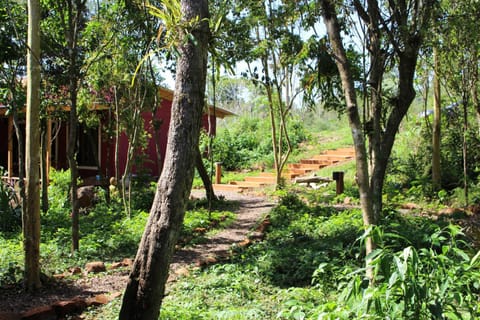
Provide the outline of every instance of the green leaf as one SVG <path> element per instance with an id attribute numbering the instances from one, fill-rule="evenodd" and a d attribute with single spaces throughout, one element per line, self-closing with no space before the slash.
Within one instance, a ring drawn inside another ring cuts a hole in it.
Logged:
<path id="1" fill-rule="evenodd" d="M 479 260 L 480 256 L 480 252 L 479 250 L 471 260 L 470 262 L 470 266 L 476 266 Z"/>

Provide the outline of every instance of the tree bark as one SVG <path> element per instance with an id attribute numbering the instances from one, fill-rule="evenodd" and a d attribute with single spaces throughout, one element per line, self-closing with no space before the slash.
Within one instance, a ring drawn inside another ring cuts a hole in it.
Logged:
<path id="1" fill-rule="evenodd" d="M 358 108 L 353 76 L 346 52 L 342 42 L 342 39 L 340 34 L 341 30 L 334 5 L 330 0 L 322 0 L 321 3 L 323 10 L 323 16 L 337 66 L 341 79 L 347 106 L 347 113 L 354 143 L 356 166 L 356 175 L 357 183 L 359 187 L 360 199 L 362 210 L 363 223 L 368 228 L 376 223 L 373 210 L 372 195 L 369 182 L 369 175 L 367 157 L 366 145 L 363 133 L 363 129 Z M 366 237 L 366 253 L 367 255 L 374 250 L 375 246 L 372 237 Z M 371 279 L 373 278 L 372 271 L 368 268 L 371 261 L 366 261 L 367 267 L 367 276 Z"/>
<path id="2" fill-rule="evenodd" d="M 432 146 L 432 183 L 434 191 L 438 191 L 441 187 L 441 149 L 440 145 L 441 141 L 441 91 L 439 77 L 439 65 L 438 52 L 434 47 L 434 76 L 433 80 L 434 98 L 434 110 L 433 123 Z"/>
<path id="3" fill-rule="evenodd" d="M 25 213 L 23 219 L 25 262 L 25 286 L 27 290 L 32 291 L 41 288 L 40 275 L 40 200 L 39 184 L 40 161 L 39 120 L 40 98 L 40 65 L 39 61 L 40 53 L 40 4 L 38 0 L 28 0 L 28 39 L 27 66 L 27 103 L 26 126 L 26 194 Z"/>
<path id="4" fill-rule="evenodd" d="M 77 126 L 78 128 L 77 111 L 77 105 L 76 101 L 77 97 L 77 92 L 76 79 L 70 79 L 70 92 L 71 104 L 69 120 L 69 131 L 67 151 L 67 155 L 70 172 L 70 185 L 71 195 L 70 193 L 72 210 L 71 214 L 72 222 L 72 251 L 76 251 L 79 250 L 79 218 L 78 195 L 77 196 L 78 186 L 77 182 L 78 178 L 78 168 L 76 158 Z"/>
<path id="5" fill-rule="evenodd" d="M 200 151 L 198 147 L 197 147 L 195 159 L 196 163 L 195 161 L 196 168 L 202 180 L 205 189 L 207 200 L 208 198 L 209 203 L 212 201 L 216 199 L 211 179 L 204 165 Z"/>
<path id="6" fill-rule="evenodd" d="M 183 220 L 186 204 L 190 193 L 194 173 L 196 152 L 198 145 L 202 113 L 204 105 L 207 61 L 207 47 L 209 39 L 208 23 L 205 19 L 209 17 L 207 0 L 181 0 L 183 20 L 190 21 L 197 17 L 199 22 L 191 32 L 195 39 L 195 44 L 184 32 L 182 36 L 185 40 L 179 43 L 178 48 L 180 55 L 177 61 L 176 81 L 164 168 L 159 180 L 154 201 L 150 213 L 150 217 L 141 241 L 123 299 L 119 319 L 124 320 L 140 319 L 145 320 L 158 319 L 160 309 L 165 289 L 165 284 L 168 277 L 169 265 Z"/>
<path id="7" fill-rule="evenodd" d="M 363 134 L 363 129 L 358 110 L 353 77 L 341 38 L 341 29 L 336 10 L 334 0 L 321 0 L 323 15 L 333 53 L 341 79 L 346 101 L 347 111 L 356 151 L 357 175 L 365 227 L 376 226 L 382 218 L 382 198 L 383 186 L 388 162 L 400 124 L 415 96 L 413 83 L 418 53 L 433 4 L 431 1 L 412 4 L 416 8 L 415 12 L 410 13 L 405 6 L 397 5 L 392 9 L 394 13 L 387 19 L 392 19 L 395 23 L 395 29 L 389 29 L 381 8 L 376 0 L 367 0 L 366 6 L 358 0 L 353 1 L 356 11 L 367 28 L 367 46 L 370 57 L 369 81 L 370 91 L 370 117 L 365 124 L 366 134 L 369 140 L 370 156 L 370 166 L 367 165 L 366 143 Z M 388 99 L 388 108 L 383 107 L 384 99 L 382 85 L 384 74 L 387 68 L 385 64 L 389 52 L 394 55 L 397 66 L 398 78 L 396 82 L 396 95 Z M 366 254 L 368 255 L 375 246 L 371 237 L 366 237 Z M 373 281 L 371 271 L 368 267 L 369 263 L 367 259 L 367 276 Z M 409 15 L 414 14 L 414 19 Z"/>
<path id="8" fill-rule="evenodd" d="M 48 140 L 47 136 L 49 133 L 47 129 L 48 124 L 45 124 L 46 120 L 42 125 L 41 134 L 41 140 L 40 144 L 41 152 L 41 163 L 40 161 L 41 167 L 41 209 L 43 213 L 47 212 L 49 207 L 48 198 L 48 183 L 49 185 L 48 176 L 48 166 L 49 162 L 47 159 L 48 155 L 47 148 L 47 140 Z"/>
<path id="9" fill-rule="evenodd" d="M 86 0 L 67 0 L 65 4 L 67 8 L 65 13 L 66 19 L 64 29 L 68 50 L 68 86 L 70 102 L 69 129 L 67 152 L 67 156 L 70 170 L 71 182 L 71 200 L 72 210 L 71 214 L 72 220 L 72 251 L 79 251 L 79 208 L 77 191 L 78 187 L 77 181 L 78 179 L 78 166 L 76 158 L 77 148 L 77 135 L 78 125 L 77 102 L 80 76 L 79 63 L 79 55 L 78 40 L 80 33 L 83 16 L 86 12 Z"/>
<path id="10" fill-rule="evenodd" d="M 25 145 L 26 139 L 21 127 L 18 115 L 18 105 L 13 110 L 12 114 L 13 122 L 13 126 L 14 126 L 18 144 L 18 174 L 19 180 L 20 194 L 22 201 L 26 201 L 25 178 L 26 173 L 25 172 L 26 169 L 25 164 Z M 25 206 L 22 206 L 22 215 L 26 215 Z M 9 174 L 13 174 L 13 172 L 9 172 Z"/>

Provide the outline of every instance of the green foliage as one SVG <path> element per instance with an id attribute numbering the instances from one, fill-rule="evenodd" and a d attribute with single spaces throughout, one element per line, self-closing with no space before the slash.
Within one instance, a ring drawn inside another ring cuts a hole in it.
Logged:
<path id="1" fill-rule="evenodd" d="M 184 245 L 192 245 L 203 242 L 205 239 L 205 235 L 208 231 L 210 233 L 224 228 L 231 224 L 235 217 L 235 214 L 229 211 L 218 211 L 216 210 L 210 211 L 206 208 L 200 208 L 193 210 L 186 211 L 180 237 L 180 242 Z"/>
<path id="2" fill-rule="evenodd" d="M 214 162 L 222 162 L 222 167 L 226 170 L 235 170 L 257 166 L 272 166 L 273 162 L 273 154 L 269 119 L 261 120 L 249 117 L 243 117 L 233 122 L 227 127 L 219 128 L 217 135 L 213 142 L 213 158 Z M 308 135 L 301 121 L 296 118 L 292 118 L 288 123 L 289 133 L 292 145 L 295 148 L 308 139 Z M 208 141 L 208 137 L 204 134 L 201 139 L 201 150 L 207 151 Z"/>
<path id="3" fill-rule="evenodd" d="M 11 232 L 18 231 L 21 227 L 21 207 L 16 192 L 13 187 L 6 183 L 4 180 L 0 179 L 0 232 Z M 0 166 L 0 177 L 3 176 L 3 171 Z"/>
<path id="4" fill-rule="evenodd" d="M 405 190 L 409 190 L 410 195 L 416 198 L 420 196 L 431 198 L 438 196 L 433 193 L 431 173 L 432 150 L 431 133 L 431 128 L 424 123 L 419 126 L 418 118 L 416 123 L 408 123 L 401 135 L 389 167 L 385 185 L 385 192 L 391 196 L 400 193 L 404 194 Z M 444 110 L 442 121 L 441 162 L 441 188 L 449 192 L 458 187 L 463 187 L 463 152 L 462 148 L 463 134 L 463 119 L 459 110 L 454 108 Z M 480 173 L 476 165 L 480 160 L 480 141 L 476 124 L 472 121 L 471 126 L 465 134 L 468 148 L 467 157 L 467 175 L 470 183 L 476 183 Z"/>
<path id="5" fill-rule="evenodd" d="M 157 183 L 156 181 L 151 181 L 151 177 L 147 174 L 146 174 L 132 180 L 132 191 L 131 198 L 132 202 L 131 204 L 132 208 L 149 212 L 152 206 L 154 197 L 156 191 Z"/>
<path id="6" fill-rule="evenodd" d="M 430 235 L 430 247 L 424 248 L 416 248 L 412 246 L 408 246 L 400 250 L 392 250 L 386 247 L 374 251 L 371 256 L 375 275 L 377 280 L 374 286 L 365 286 L 365 282 L 360 275 L 355 275 L 349 282 L 344 284 L 344 289 L 340 297 L 338 307 L 333 313 L 341 312 L 346 313 L 351 317 L 366 319 L 446 319 L 473 319 L 478 317 L 480 313 L 478 302 L 480 267 L 480 252 L 471 258 L 469 250 L 465 250 L 465 242 L 456 239 L 462 234 L 458 227 L 450 225 L 446 228 L 437 231 Z"/>
<path id="7" fill-rule="evenodd" d="M 160 319 L 264 319 L 271 318 L 273 314 L 261 307 L 270 292 L 270 287 L 264 281 L 258 271 L 248 266 L 244 267 L 236 264 L 226 264 L 222 265 L 216 265 L 209 268 L 208 276 L 204 277 L 201 273 L 194 273 L 191 278 L 181 282 L 173 288 L 171 293 L 163 301 Z"/>
<path id="8" fill-rule="evenodd" d="M 252 250 L 258 250 L 259 257 L 255 257 L 260 269 L 271 282 L 281 287 L 290 286 L 306 286 L 311 284 L 314 271 L 322 264 L 329 263 L 329 268 L 322 274 L 318 273 L 316 281 L 326 287 L 333 286 L 332 277 L 339 265 L 346 263 L 353 267 L 359 263 L 355 258 L 359 253 L 358 246 L 353 246 L 361 231 L 362 225 L 361 214 L 359 210 L 343 211 L 339 212 L 332 207 L 309 207 L 295 195 L 290 194 L 282 198 L 279 204 L 270 214 L 271 230 L 268 234 L 265 242 L 261 243 Z"/>
<path id="9" fill-rule="evenodd" d="M 50 178 L 51 180 L 48 191 L 49 201 L 49 209 L 46 213 L 42 213 L 41 219 L 42 227 L 42 236 L 46 239 L 51 239 L 56 237 L 60 237 L 59 239 L 60 243 L 69 243 L 69 230 L 71 223 L 70 215 L 71 211 L 71 203 L 69 200 L 70 176 L 70 170 L 56 170 L 52 168 L 50 172 Z"/>
<path id="10" fill-rule="evenodd" d="M 3 234 L 0 238 L 0 287 L 7 284 L 18 283 L 22 279 L 23 275 L 23 260 L 22 244 L 21 246 L 22 241 L 20 236 L 7 239 Z"/>
<path id="11" fill-rule="evenodd" d="M 443 220 L 433 221 L 426 217 L 403 215 L 386 207 L 382 227 L 373 229 L 372 233 L 378 244 L 378 249 L 371 256 L 376 277 L 375 286 L 369 287 L 364 278 L 364 259 L 361 239 L 363 232 L 360 210 L 343 210 L 330 207 L 306 205 L 299 196 L 284 191 L 278 205 L 269 215 L 270 224 L 264 240 L 249 247 L 233 249 L 236 255 L 224 263 L 194 270 L 168 287 L 168 294 L 163 301 L 160 319 L 428 319 L 474 319 L 479 317 L 478 300 L 480 289 L 480 254 L 474 255 L 458 227 L 446 224 Z M 119 299 L 105 307 L 105 315 L 99 312 L 95 317 L 105 319 L 115 319 L 113 310 L 118 310 Z M 197 210 L 206 204 L 202 201 L 191 203 L 191 208 Z"/>
<path id="12" fill-rule="evenodd" d="M 80 215 L 80 250 L 74 253 L 70 251 L 71 235 L 71 225 L 69 191 L 70 171 L 52 170 L 50 175 L 49 198 L 50 206 L 48 212 L 42 214 L 41 221 L 42 237 L 41 250 L 41 259 L 42 271 L 48 274 L 61 273 L 73 266 L 82 266 L 86 261 L 101 260 L 108 262 L 119 261 L 126 257 L 131 257 L 135 255 L 148 218 L 148 212 L 143 208 L 151 206 L 155 190 L 155 183 L 149 184 L 141 183 L 140 179 L 133 182 L 134 188 L 132 213 L 130 217 L 125 216 L 121 199 L 117 196 L 112 197 L 110 203 L 106 202 L 105 191 L 100 188 L 95 189 L 97 201 L 93 207 Z M 182 238 L 180 244 L 192 244 L 201 242 L 205 237 L 205 232 L 214 232 L 224 228 L 233 221 L 235 215 L 231 211 L 238 207 L 237 203 L 219 200 L 212 203 L 212 212 L 207 211 L 208 201 L 201 199 L 189 203 L 189 209 L 185 215 L 185 223 L 182 230 Z M 23 273 L 23 258 L 21 234 L 18 228 L 8 233 L 0 233 L 0 286 L 9 283 L 15 283 L 22 279 Z"/>

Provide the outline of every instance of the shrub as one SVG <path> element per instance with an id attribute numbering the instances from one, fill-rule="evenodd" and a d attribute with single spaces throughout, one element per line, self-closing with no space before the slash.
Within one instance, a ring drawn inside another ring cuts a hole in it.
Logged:
<path id="1" fill-rule="evenodd" d="M 396 189 L 409 189 L 413 187 L 418 187 L 423 196 L 431 197 L 436 196 L 433 192 L 431 173 L 432 153 L 431 128 L 423 124 L 421 130 L 414 128 L 401 134 L 408 137 L 403 144 L 398 142 L 389 167 L 386 182 L 386 191 L 392 191 Z M 478 127 L 474 122 L 464 134 L 463 129 L 463 118 L 458 110 L 451 110 L 442 117 L 441 164 L 441 188 L 450 191 L 463 185 L 463 155 L 462 142 L 465 134 L 468 148 L 467 157 L 467 174 L 469 181 L 475 183 L 480 175 L 476 165 L 480 160 L 480 139 L 478 135 Z M 420 139 L 413 137 L 420 135 Z"/>
<path id="2" fill-rule="evenodd" d="M 270 123 L 268 119 L 261 120 L 248 117 L 242 117 L 238 121 L 230 123 L 229 127 L 219 128 L 218 132 L 213 141 L 213 156 L 214 162 L 222 162 L 222 165 L 225 170 L 236 170 L 251 167 L 255 165 L 271 165 L 273 160 L 272 147 L 270 128 Z M 299 119 L 291 118 L 288 123 L 290 138 L 293 148 L 297 147 L 302 142 L 307 140 L 308 136 L 303 124 Z M 201 150 L 205 152 L 208 150 L 209 139 L 207 135 L 203 134 L 201 140 Z"/>
<path id="3" fill-rule="evenodd" d="M 480 311 L 478 303 L 478 295 L 480 291 L 480 252 L 472 257 L 464 242 L 457 238 L 463 235 L 458 227 L 452 225 L 430 234 L 430 247 L 420 248 L 408 246 L 400 250 L 393 250 L 388 247 L 377 249 L 371 256 L 376 281 L 375 285 L 370 286 L 357 271 L 353 274 L 351 280 L 342 284 L 343 290 L 338 299 L 338 303 L 332 309 L 323 311 L 324 318 L 331 319 L 341 313 L 349 318 L 379 319 L 473 319 L 480 316 Z"/>
<path id="4" fill-rule="evenodd" d="M 7 184 L 4 180 L 0 179 L 0 232 L 9 232 L 18 231 L 21 227 L 21 209 L 20 204 L 15 191 L 11 186 Z M 0 169 L 0 177 L 4 175 Z"/>
<path id="5" fill-rule="evenodd" d="M 264 274 L 275 284 L 282 287 L 290 286 L 299 287 L 310 285 L 312 281 L 312 277 L 318 266 L 328 262 L 329 268 L 325 268 L 324 273 L 318 273 L 315 281 L 326 288 L 331 288 L 334 284 L 332 276 L 338 267 L 347 264 L 354 266 L 359 263 L 356 257 L 359 255 L 358 246 L 352 246 L 361 234 L 362 226 L 361 214 L 359 210 L 338 211 L 334 208 L 321 206 L 309 207 L 294 194 L 288 194 L 280 200 L 279 205 L 271 211 L 270 216 L 271 225 L 265 241 L 252 249 L 259 255 L 255 258 Z"/>

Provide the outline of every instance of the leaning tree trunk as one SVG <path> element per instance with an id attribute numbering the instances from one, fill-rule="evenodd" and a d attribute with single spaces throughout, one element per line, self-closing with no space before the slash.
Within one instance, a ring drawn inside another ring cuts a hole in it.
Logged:
<path id="1" fill-rule="evenodd" d="M 201 153 L 198 147 L 197 147 L 196 151 L 195 162 L 196 168 L 202 180 L 205 189 L 207 200 L 208 198 L 209 203 L 212 203 L 210 202 L 216 199 L 216 198 L 213 187 L 212 182 L 203 162 L 202 158 Z"/>
<path id="2" fill-rule="evenodd" d="M 25 260 L 25 283 L 26 289 L 30 291 L 38 289 L 41 285 L 40 278 L 40 206 L 39 179 L 40 147 L 39 134 L 40 84 L 40 65 L 39 61 L 40 53 L 40 4 L 38 0 L 28 0 L 28 46 L 29 50 L 27 54 L 27 103 L 26 126 L 26 194 L 25 213 L 23 217 L 24 242 Z"/>
<path id="3" fill-rule="evenodd" d="M 147 320 L 158 319 L 160 309 L 165 290 L 165 284 L 168 277 L 169 265 L 183 220 L 186 205 L 192 185 L 195 165 L 196 150 L 198 145 L 202 113 L 204 103 L 205 93 L 207 58 L 207 46 L 209 38 L 208 21 L 208 4 L 207 0 L 181 0 L 183 21 L 189 21 L 196 18 L 200 21 L 191 32 L 195 39 L 194 43 L 187 34 L 181 34 L 185 41 L 180 42 L 178 49 L 180 54 L 177 64 L 176 81 L 164 168 L 159 180 L 154 201 L 150 212 L 150 216 L 141 241 L 123 299 L 119 319 L 126 320 L 138 319 Z"/>

